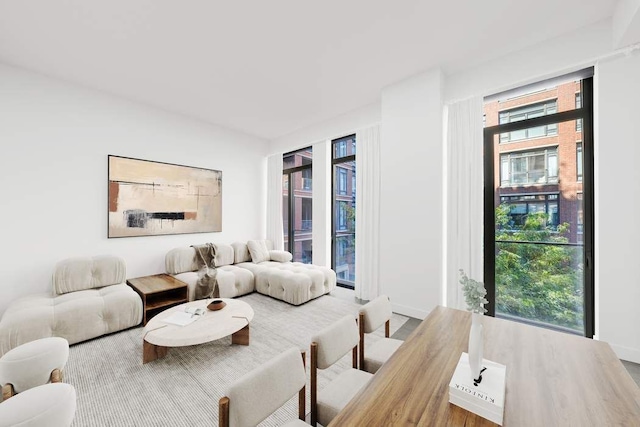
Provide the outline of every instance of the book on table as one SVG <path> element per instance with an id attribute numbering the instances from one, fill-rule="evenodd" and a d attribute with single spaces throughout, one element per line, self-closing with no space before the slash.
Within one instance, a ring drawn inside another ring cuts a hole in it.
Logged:
<path id="1" fill-rule="evenodd" d="M 506 378 L 506 366 L 486 359 L 482 360 L 482 367 L 487 368 L 482 374 L 482 380 L 479 384 L 475 385 L 471 377 L 471 368 L 469 363 L 468 354 L 463 352 L 460 358 L 449 385 L 449 402 L 498 424 L 502 426 L 504 409 Z"/>
<path id="2" fill-rule="evenodd" d="M 184 311 L 176 311 L 166 318 L 162 320 L 165 323 L 171 324 L 179 326 L 184 326 L 188 325 L 192 323 L 201 317 L 205 312 L 205 310 L 201 308 L 190 307 L 186 307 Z"/>

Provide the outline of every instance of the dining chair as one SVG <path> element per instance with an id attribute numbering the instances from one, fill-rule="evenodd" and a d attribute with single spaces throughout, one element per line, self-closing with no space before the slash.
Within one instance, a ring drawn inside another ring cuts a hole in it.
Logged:
<path id="1" fill-rule="evenodd" d="M 297 393 L 298 397 L 298 419 L 287 422 L 283 426 L 292 427 L 309 425 L 304 422 L 305 416 L 306 384 L 305 353 L 295 348 L 291 348 L 263 365 L 246 374 L 231 385 L 228 389 L 226 396 L 222 397 L 219 402 L 219 427 L 254 427 L 283 405 Z"/>
<path id="2" fill-rule="evenodd" d="M 392 313 L 391 304 L 389 298 L 385 295 L 381 295 L 363 306 L 359 311 L 359 317 L 358 321 L 359 329 L 359 368 L 364 371 L 375 374 L 380 368 L 393 354 L 403 343 L 403 341 L 389 338 L 390 320 Z M 367 349 L 365 345 L 365 335 L 374 332 L 384 324 L 385 326 L 385 338 L 381 338 Z"/>
<path id="3" fill-rule="evenodd" d="M 310 363 L 311 387 L 311 425 L 316 426 L 318 422 L 324 426 L 328 425 L 331 421 L 363 387 L 367 385 L 373 375 L 357 369 L 358 326 L 354 318 L 348 315 L 318 332 L 312 337 Z M 324 370 L 332 366 L 350 351 L 352 352 L 352 367 L 340 373 L 327 385 L 320 391 L 318 391 L 318 369 Z"/>

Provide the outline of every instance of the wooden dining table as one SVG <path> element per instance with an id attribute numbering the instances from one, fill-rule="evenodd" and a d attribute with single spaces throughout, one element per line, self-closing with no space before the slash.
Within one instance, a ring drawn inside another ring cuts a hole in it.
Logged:
<path id="1" fill-rule="evenodd" d="M 484 358 L 506 365 L 506 391 L 502 426 L 640 426 L 640 390 L 608 344 L 604 342 L 511 321 L 484 316 L 482 320 L 484 331 Z M 469 312 L 439 306 L 432 311 L 374 376 L 368 385 L 355 396 L 330 424 L 330 427 L 368 426 L 496 426 L 492 422 L 449 403 L 449 384 L 461 354 L 467 350 L 471 316 Z"/>

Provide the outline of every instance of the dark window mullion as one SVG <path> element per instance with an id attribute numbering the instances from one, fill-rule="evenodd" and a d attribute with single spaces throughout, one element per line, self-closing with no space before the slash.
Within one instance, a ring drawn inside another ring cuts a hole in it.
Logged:
<path id="1" fill-rule="evenodd" d="M 501 124 L 485 128 L 485 131 L 489 131 L 493 134 L 500 133 L 505 133 L 558 123 L 575 120 L 582 117 L 587 113 L 584 105 L 583 108 L 566 111 L 550 115 L 543 116 L 525 120 Z"/>

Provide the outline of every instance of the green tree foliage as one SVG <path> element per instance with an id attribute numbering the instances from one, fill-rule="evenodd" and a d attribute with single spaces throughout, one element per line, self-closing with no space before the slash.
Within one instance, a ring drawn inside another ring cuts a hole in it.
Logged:
<path id="1" fill-rule="evenodd" d="M 583 329 L 583 274 L 582 253 L 579 247 L 496 242 L 496 312 L 579 330 Z M 555 230 L 548 226 L 548 216 L 543 213 L 532 213 L 527 215 L 524 225 L 514 229 L 510 227 L 509 204 L 503 204 L 496 208 L 496 241 L 521 241 L 566 243 L 570 224 L 562 223 Z"/>

